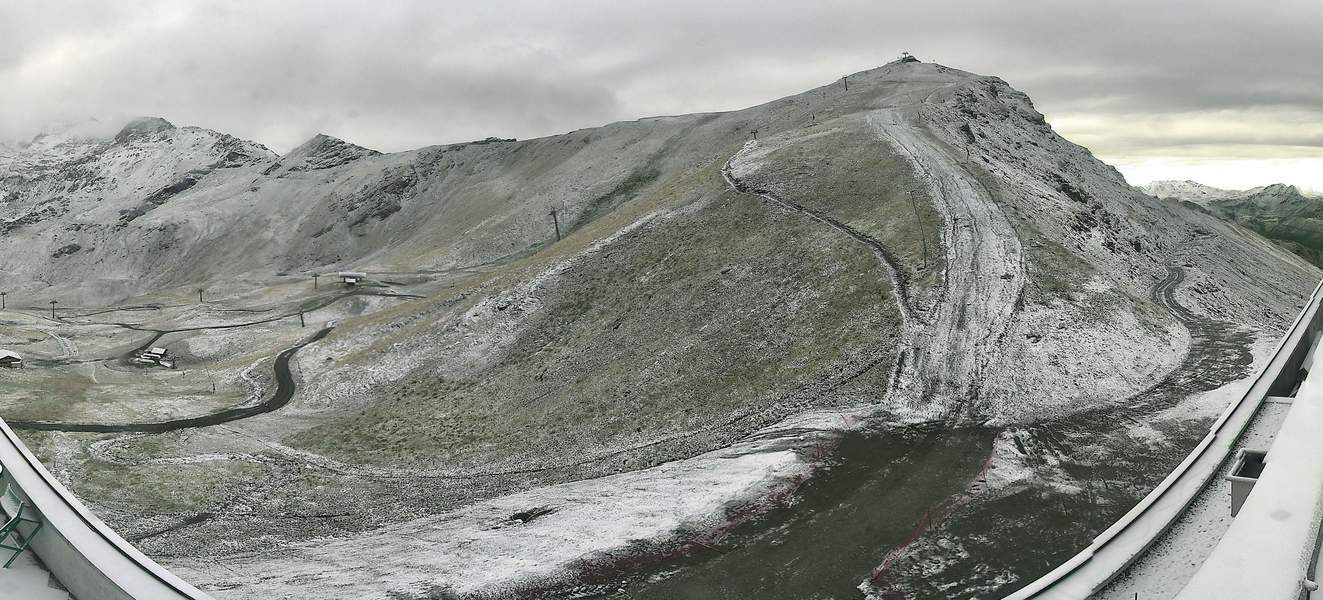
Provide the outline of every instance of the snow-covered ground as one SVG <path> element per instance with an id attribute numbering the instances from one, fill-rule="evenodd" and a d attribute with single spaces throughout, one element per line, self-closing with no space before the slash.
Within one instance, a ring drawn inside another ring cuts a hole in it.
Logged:
<path id="1" fill-rule="evenodd" d="M 1131 567 L 1097 596 L 1097 600 L 1133 600 L 1136 593 L 1142 598 L 1174 598 L 1212 551 L 1232 521 L 1229 508 L 1230 483 L 1225 477 L 1235 465 L 1227 463 L 1214 477 L 1210 484 L 1185 511 L 1180 519 Z M 1285 418 L 1290 405 L 1267 403 L 1235 448 L 1263 449 L 1269 446 Z"/>
<path id="2" fill-rule="evenodd" d="M 413 520 L 360 535 L 310 541 L 276 549 L 203 559 L 167 559 L 167 566 L 224 599 L 306 598 L 327 595 L 367 598 L 389 598 L 447 590 L 456 594 L 514 592 L 522 587 L 562 582 L 578 569 L 629 555 L 639 541 L 686 543 L 722 526 L 727 512 L 759 504 L 802 483 L 815 469 L 811 459 L 793 449 L 818 442 L 860 422 L 858 410 L 804 414 L 727 448 L 656 467 L 589 480 L 549 486 L 487 500 L 444 515 Z"/>

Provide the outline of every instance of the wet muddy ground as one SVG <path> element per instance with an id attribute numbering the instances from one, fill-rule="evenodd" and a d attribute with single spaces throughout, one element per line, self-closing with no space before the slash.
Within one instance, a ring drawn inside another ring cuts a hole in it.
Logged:
<path id="1" fill-rule="evenodd" d="M 909 539 L 930 510 L 961 494 L 979 475 L 986 462 L 995 432 L 988 429 L 933 430 L 926 428 L 846 434 L 823 469 L 797 489 L 791 502 L 739 524 L 717 536 L 704 535 L 683 541 L 673 555 L 644 558 L 640 564 L 623 563 L 601 569 L 573 587 L 549 592 L 543 598 L 718 599 L 793 599 L 858 597 L 858 583 L 867 579 L 892 549 Z M 730 517 L 738 521 L 741 512 L 736 509 Z"/>
<path id="2" fill-rule="evenodd" d="M 1206 433 L 1211 418 L 1170 419 L 1161 414 L 1188 397 L 1217 389 L 1252 374 L 1254 335 L 1234 325 L 1200 316 L 1178 304 L 1175 294 L 1184 273 L 1174 266 L 1153 291 L 1153 300 L 1166 307 L 1192 333 L 1191 349 L 1176 369 L 1147 390 L 1123 403 L 1014 429 L 1015 443 L 1026 465 L 1035 470 L 1036 478 L 1007 492 L 978 499 L 955 512 L 913 549 L 875 589 L 882 598 L 995 598 L 1018 589 L 1074 555 L 1154 488 L 1188 453 Z"/>
<path id="3" fill-rule="evenodd" d="M 678 548 L 642 548 L 631 558 L 591 565 L 573 586 L 543 592 L 541 598 L 718 599 L 858 599 L 870 595 L 883 599 L 995 598 L 1015 590 L 1069 558 L 1138 501 L 1172 469 L 1201 438 L 1209 424 L 1202 419 L 1165 420 L 1160 413 L 1193 395 L 1213 390 L 1251 374 L 1253 336 L 1241 328 L 1194 314 L 1178 304 L 1174 293 L 1184 276 L 1176 267 L 1153 289 L 1153 296 L 1192 332 L 1191 350 L 1176 370 L 1142 393 L 1117 404 L 1063 418 L 1003 430 L 939 426 L 848 434 L 833 451 L 825 468 L 797 489 L 789 501 L 761 515 L 744 519 L 737 508 L 731 516 L 739 522 L 727 530 L 677 541 Z M 1011 434 L 1023 466 L 1035 473 L 1026 482 L 980 494 L 994 438 Z"/>

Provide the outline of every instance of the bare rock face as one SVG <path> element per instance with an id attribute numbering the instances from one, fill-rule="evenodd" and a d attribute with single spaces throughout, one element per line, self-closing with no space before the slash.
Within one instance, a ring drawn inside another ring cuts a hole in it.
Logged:
<path id="1" fill-rule="evenodd" d="M 363 158 L 380 155 L 379 152 L 358 146 L 324 134 L 318 134 L 306 142 L 292 150 L 264 172 L 265 176 L 278 173 L 328 169 L 341 166 Z"/>
<path id="2" fill-rule="evenodd" d="M 135 138 L 146 137 L 175 129 L 174 125 L 165 119 L 158 117 L 142 117 L 130 121 L 114 138 L 114 142 L 125 143 Z"/>

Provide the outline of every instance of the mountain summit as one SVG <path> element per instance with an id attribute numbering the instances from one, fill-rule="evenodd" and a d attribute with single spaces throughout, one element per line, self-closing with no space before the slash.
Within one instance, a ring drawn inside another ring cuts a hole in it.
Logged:
<path id="1" fill-rule="evenodd" d="M 175 129 L 174 125 L 165 119 L 158 117 L 141 117 L 131 121 L 113 138 L 118 142 L 126 142 L 136 137 L 154 134 Z"/>
<path id="2" fill-rule="evenodd" d="M 379 155 L 379 152 L 358 146 L 328 135 L 319 133 L 280 158 L 279 162 L 264 173 L 269 173 L 329 169 L 347 164 L 365 158 Z"/>

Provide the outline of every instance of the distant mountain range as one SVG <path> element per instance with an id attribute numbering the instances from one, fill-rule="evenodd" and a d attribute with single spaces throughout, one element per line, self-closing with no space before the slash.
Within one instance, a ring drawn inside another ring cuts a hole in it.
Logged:
<path id="1" fill-rule="evenodd" d="M 1160 180 L 1138 187 L 1151 195 L 1161 198 L 1172 198 L 1192 202 L 1203 205 L 1216 200 L 1246 195 L 1262 190 L 1262 187 L 1245 190 L 1227 190 L 1206 185 L 1190 180 Z"/>
<path id="2" fill-rule="evenodd" d="M 1277 184 L 1246 190 L 1226 190 L 1204 185 L 1193 181 L 1178 181 L 1157 181 L 1141 188 L 1153 195 L 1192 203 L 1217 216 L 1252 230 L 1300 255 L 1316 265 L 1323 266 L 1323 199 L 1303 192 L 1293 185 Z"/>

